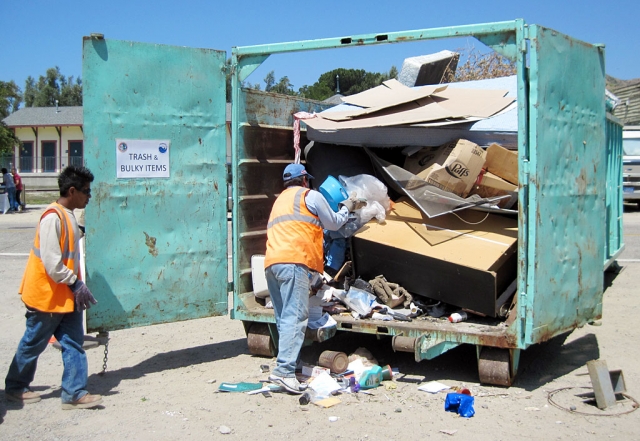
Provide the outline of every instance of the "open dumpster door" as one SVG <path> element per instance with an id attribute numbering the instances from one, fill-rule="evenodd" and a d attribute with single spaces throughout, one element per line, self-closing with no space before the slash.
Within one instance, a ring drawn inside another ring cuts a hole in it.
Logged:
<path id="1" fill-rule="evenodd" d="M 531 343 L 541 342 L 601 316 L 602 308 L 606 216 L 605 203 L 607 168 L 605 133 L 605 82 L 604 53 L 602 48 L 579 41 L 555 31 L 532 24 L 529 28 L 530 45 L 529 158 L 525 165 L 528 172 L 527 204 L 520 204 L 526 207 L 527 261 L 526 275 L 527 299 L 530 303 L 526 322 Z"/>
<path id="2" fill-rule="evenodd" d="M 226 105 L 225 52 L 103 39 L 99 36 L 83 39 L 83 92 L 85 155 L 86 163 L 96 177 L 92 185 L 92 198 L 86 210 L 86 265 L 87 283 L 99 303 L 87 312 L 87 328 L 89 332 L 104 331 L 226 314 L 228 285 L 227 236 Z"/>

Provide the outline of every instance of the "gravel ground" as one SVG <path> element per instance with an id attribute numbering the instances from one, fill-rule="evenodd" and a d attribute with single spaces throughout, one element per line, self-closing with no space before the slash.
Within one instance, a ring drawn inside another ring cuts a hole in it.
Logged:
<path id="1" fill-rule="evenodd" d="M 536 439 L 623 440 L 640 439 L 640 411 L 618 416 L 612 414 L 634 410 L 628 399 L 603 412 L 577 396 L 591 386 L 585 363 L 596 358 L 605 359 L 610 369 L 622 369 L 629 396 L 639 395 L 640 369 L 640 327 L 633 319 L 640 315 L 640 303 L 635 276 L 640 268 L 640 211 L 625 212 L 626 248 L 621 260 L 624 268 L 605 293 L 603 320 L 522 352 L 518 377 L 510 389 L 479 385 L 474 347 L 463 345 L 432 360 L 415 363 L 412 354 L 392 352 L 388 340 L 367 336 L 342 334 L 326 342 L 303 349 L 303 360 L 313 363 L 323 349 L 350 351 L 366 346 L 380 362 L 398 368 L 401 373 L 393 383 L 362 393 L 339 396 L 342 403 L 330 408 L 299 404 L 297 397 L 279 392 L 266 396 L 216 392 L 221 382 L 257 382 L 269 376 L 259 370 L 262 364 L 274 365 L 274 359 L 249 356 L 242 324 L 226 316 L 110 332 L 107 374 L 102 375 L 104 347 L 88 350 L 90 392 L 104 394 L 104 405 L 94 410 L 60 410 L 60 380 L 62 365 L 59 351 L 51 347 L 42 354 L 33 388 L 44 396 L 41 402 L 23 407 L 0 400 L 0 439 L 77 440 L 151 439 L 160 440 L 231 438 L 236 439 L 375 440 L 450 439 L 503 440 Z M 17 292 L 39 214 L 39 206 L 22 213 L 0 216 L 0 300 L 0 372 L 5 375 L 24 328 L 24 309 Z M 466 419 L 444 411 L 445 393 L 429 394 L 418 390 L 418 386 L 432 380 L 470 389 L 475 397 L 475 417 Z M 549 392 L 562 389 L 552 397 L 557 406 L 548 400 Z"/>

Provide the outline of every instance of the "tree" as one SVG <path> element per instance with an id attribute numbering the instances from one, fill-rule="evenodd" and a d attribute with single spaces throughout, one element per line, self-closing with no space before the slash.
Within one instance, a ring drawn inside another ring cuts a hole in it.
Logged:
<path id="1" fill-rule="evenodd" d="M 464 49 L 459 51 L 465 56 L 466 60 L 462 65 L 457 67 L 453 81 L 454 82 L 470 81 L 484 79 L 503 77 L 517 74 L 517 67 L 514 62 L 494 51 L 483 54 L 473 47 L 469 49 Z"/>
<path id="2" fill-rule="evenodd" d="M 265 82 L 265 91 L 269 92 L 295 96 L 299 94 L 293 90 L 293 86 L 290 82 L 289 78 L 285 76 L 280 79 L 278 83 L 275 82 L 275 76 L 274 71 L 270 71 L 266 76 L 263 81 Z"/>
<path id="3" fill-rule="evenodd" d="M 66 77 L 60 72 L 59 66 L 47 70 L 45 76 L 40 76 L 37 83 L 33 77 L 29 76 L 26 81 L 25 86 L 24 98 L 26 107 L 50 107 L 55 106 L 57 101 L 60 106 L 82 106 L 82 82 L 80 78 L 74 80 L 74 76 Z"/>
<path id="4" fill-rule="evenodd" d="M 11 154 L 15 145 L 21 143 L 12 130 L 8 128 L 2 120 L 17 110 L 22 100 L 22 95 L 20 89 L 14 81 L 6 82 L 0 80 L 0 155 Z"/>
<path id="5" fill-rule="evenodd" d="M 14 81 L 5 82 L 0 80 L 0 119 L 4 119 L 10 114 L 16 111 L 19 107 L 22 101 L 22 97 L 21 90 Z"/>
<path id="6" fill-rule="evenodd" d="M 397 76 L 397 70 L 394 65 L 388 73 L 373 73 L 360 69 L 349 69 L 339 68 L 325 73 L 320 76 L 317 82 L 310 86 L 306 85 L 300 88 L 299 94 L 306 98 L 318 100 L 323 100 L 328 98 L 337 93 L 339 84 L 340 93 L 345 96 L 349 96 L 380 85 L 382 82 Z"/>

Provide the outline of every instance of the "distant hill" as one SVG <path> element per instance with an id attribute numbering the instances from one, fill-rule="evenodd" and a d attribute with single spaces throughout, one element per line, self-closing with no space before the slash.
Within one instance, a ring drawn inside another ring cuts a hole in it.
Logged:
<path id="1" fill-rule="evenodd" d="M 606 86 L 608 90 L 614 91 L 611 89 L 618 89 L 624 87 L 640 84 L 640 78 L 633 79 L 629 80 L 623 80 L 613 77 L 609 75 L 606 75 Z"/>
<path id="2" fill-rule="evenodd" d="M 608 90 L 614 94 L 620 99 L 620 103 L 614 110 L 613 114 L 618 118 L 626 125 L 640 125 L 640 78 L 628 80 L 621 80 L 608 75 L 606 77 L 606 86 Z"/>

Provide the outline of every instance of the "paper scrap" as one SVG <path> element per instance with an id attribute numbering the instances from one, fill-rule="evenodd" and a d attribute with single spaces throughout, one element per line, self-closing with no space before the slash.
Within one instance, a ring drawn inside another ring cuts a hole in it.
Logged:
<path id="1" fill-rule="evenodd" d="M 329 397 L 312 403 L 316 405 L 324 408 L 328 408 L 340 403 L 341 403 L 341 400 L 337 397 Z"/>
<path id="2" fill-rule="evenodd" d="M 418 390 L 427 392 L 432 393 L 437 393 L 443 390 L 450 389 L 450 387 L 442 383 L 436 381 L 432 381 L 418 387 Z"/>
<path id="3" fill-rule="evenodd" d="M 327 372 L 323 372 L 315 378 L 308 386 L 315 391 L 319 397 L 329 397 L 332 393 L 341 389 L 341 387 Z"/>

